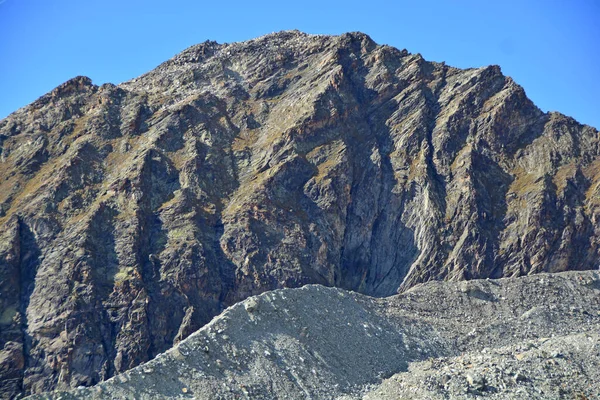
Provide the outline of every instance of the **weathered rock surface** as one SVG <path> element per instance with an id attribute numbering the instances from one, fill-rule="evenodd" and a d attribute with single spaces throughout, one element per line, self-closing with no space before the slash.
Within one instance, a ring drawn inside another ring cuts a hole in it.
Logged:
<path id="1" fill-rule="evenodd" d="M 242 43 L 222 44 L 207 42 L 190 48 L 145 75 L 123 84 L 95 86 L 87 77 L 76 77 L 0 122 L 0 397 L 90 385 L 145 362 L 194 332 L 229 305 L 266 290 L 314 283 L 350 289 L 374 296 L 387 296 L 429 280 L 457 280 L 597 268 L 600 206 L 599 131 L 556 113 L 544 114 L 528 100 L 522 88 L 495 67 L 461 70 L 377 43 L 356 32 L 335 37 L 282 32 Z"/>
<path id="2" fill-rule="evenodd" d="M 113 398 L 160 399 L 188 398 L 205 399 L 359 399 L 456 399 L 486 397 L 500 399 L 600 399 L 600 276 L 599 272 L 568 272 L 559 274 L 461 283 L 431 283 L 420 285 L 404 294 L 386 299 L 377 299 L 338 289 L 312 285 L 297 289 L 282 289 L 253 297 L 228 309 L 210 323 L 170 350 L 151 361 L 90 388 L 38 395 L 31 399 L 109 399 Z"/>
<path id="3" fill-rule="evenodd" d="M 411 364 L 409 370 L 393 376 L 362 397 L 365 400 L 428 399 L 433 400 L 471 398 L 502 399 L 576 399 L 580 400 L 600 398 L 600 336 L 595 332 L 526 341 L 519 344 L 488 350 L 483 353 L 468 353 L 458 357 L 437 359 Z"/>

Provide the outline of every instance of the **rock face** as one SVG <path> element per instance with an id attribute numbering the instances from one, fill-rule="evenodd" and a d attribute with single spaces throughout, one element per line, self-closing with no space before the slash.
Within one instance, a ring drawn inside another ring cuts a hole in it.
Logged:
<path id="1" fill-rule="evenodd" d="M 283 31 L 243 43 L 223 44 L 208 42 L 190 48 L 145 75 L 123 84 L 95 86 L 87 77 L 74 78 L 0 122 L 0 395 L 5 397 L 97 383 L 148 360 L 188 336 L 229 305 L 266 290 L 314 283 L 350 289 L 374 296 L 388 296 L 425 281 L 491 278 L 597 267 L 600 232 L 600 153 L 598 131 L 559 114 L 544 114 L 528 100 L 523 90 L 495 66 L 462 70 L 424 60 L 420 55 L 377 44 L 366 35 L 316 36 Z"/>
<path id="2" fill-rule="evenodd" d="M 31 400 L 118 399 L 309 399 L 461 399 L 479 396 L 497 399 L 599 399 L 600 394 L 600 275 L 596 272 L 568 272 L 498 280 L 423 284 L 401 295 L 384 299 L 373 298 L 342 290 L 314 285 L 265 293 L 234 305 L 207 325 L 156 359 L 90 388 L 33 396 Z"/>

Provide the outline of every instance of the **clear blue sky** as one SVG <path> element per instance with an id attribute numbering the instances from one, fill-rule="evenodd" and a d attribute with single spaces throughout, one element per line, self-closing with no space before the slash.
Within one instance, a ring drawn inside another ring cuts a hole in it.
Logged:
<path id="1" fill-rule="evenodd" d="M 442 61 L 457 67 L 476 67 L 495 63 L 524 87 L 529 97 L 544 111 L 559 111 L 600 129 L 600 0 L 544 0 L 472 1 L 468 0 L 386 1 L 231 1 L 77 0 L 0 0 L 0 118 L 29 103 L 61 83 L 77 75 L 88 75 L 97 85 L 107 82 L 118 83 L 140 75 L 189 46 L 209 39 L 224 42 L 241 41 L 282 29 L 298 29 L 310 33 L 338 34 L 348 31 L 364 31 L 377 42 L 421 53 L 427 60 Z"/>

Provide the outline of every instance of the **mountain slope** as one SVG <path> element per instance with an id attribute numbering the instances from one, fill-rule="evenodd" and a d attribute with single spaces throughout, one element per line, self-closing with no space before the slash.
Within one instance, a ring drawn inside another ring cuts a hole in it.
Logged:
<path id="1" fill-rule="evenodd" d="M 383 299 L 373 298 L 342 290 L 314 285 L 265 293 L 234 305 L 177 346 L 153 360 L 94 387 L 34 396 L 33 399 L 110 399 L 119 398 L 160 399 L 190 398 L 203 399 L 358 399 L 385 399 L 474 398 L 478 395 L 498 399 L 599 398 L 600 360 L 600 275 L 596 272 L 569 272 L 497 280 L 423 284 L 401 295 Z"/>
<path id="2" fill-rule="evenodd" d="M 429 280 L 457 280 L 598 268 L 600 171 L 598 131 L 559 114 L 544 114 L 528 100 L 523 90 L 495 66 L 464 70 L 426 61 L 421 56 L 374 43 L 368 36 L 358 33 L 324 37 L 283 31 L 246 42 L 230 44 L 204 43 L 190 48 L 141 77 L 119 85 L 96 86 L 86 77 L 75 78 L 0 122 L 0 378 L 0 393 L 7 396 L 96 383 L 148 360 L 204 325 L 225 307 L 262 291 L 313 283 L 350 289 L 374 296 L 387 296 Z"/>

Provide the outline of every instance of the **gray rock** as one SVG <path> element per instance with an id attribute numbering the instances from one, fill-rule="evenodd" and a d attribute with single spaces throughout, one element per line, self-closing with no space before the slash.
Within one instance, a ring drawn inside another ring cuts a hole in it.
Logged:
<path id="1" fill-rule="evenodd" d="M 467 374 L 466 377 L 468 384 L 476 391 L 484 391 L 486 388 L 486 382 L 487 382 L 484 376 L 483 375 L 475 374 Z"/>
<path id="2" fill-rule="evenodd" d="M 478 396 L 495 399 L 520 399 L 599 398 L 600 364 L 600 317 L 568 314 L 569 304 L 580 304 L 584 311 L 600 310 L 599 289 L 581 284 L 582 280 L 600 281 L 598 272 L 571 272 L 560 274 L 471 282 L 472 288 L 483 291 L 500 299 L 494 302 L 473 301 L 454 283 L 432 283 L 420 285 L 401 295 L 386 299 L 378 299 L 317 285 L 268 292 L 231 307 L 175 347 L 143 365 L 103 382 L 92 388 L 35 395 L 31 399 L 109 399 L 113 398 L 174 399 L 185 393 L 197 399 L 231 399 L 248 397 L 254 399 L 442 399 L 466 399 Z M 529 325 L 519 316 L 534 305 L 547 312 L 549 320 L 541 319 L 535 325 L 541 338 L 533 337 L 523 328 Z M 245 304 L 256 299 L 261 303 L 260 319 L 245 311 Z M 229 336 L 229 341 L 211 333 L 218 328 Z M 302 327 L 314 334 L 309 340 L 301 336 Z M 559 359 L 547 358 L 555 350 L 565 356 Z M 477 337 L 467 335 L 475 326 L 481 332 Z M 482 317 L 469 320 L 466 316 L 474 314 Z M 202 351 L 203 346 L 211 347 L 209 354 Z M 538 285 L 541 277 L 549 284 Z M 143 375 L 150 368 L 156 373 Z M 509 296 L 519 292 L 522 297 Z"/>
<path id="3" fill-rule="evenodd" d="M 390 296 L 425 281 L 509 277 L 541 272 L 597 269 L 600 234 L 599 131 L 558 113 L 543 113 L 526 96 L 524 90 L 495 66 L 461 70 L 374 42 L 366 34 L 352 33 L 336 36 L 310 35 L 294 31 L 270 34 L 244 43 L 222 44 L 207 42 L 192 47 L 140 77 L 118 85 L 94 85 L 88 77 L 75 77 L 0 122 L 0 397 L 95 384 L 147 361 L 199 329 L 228 306 L 265 291 L 314 283 L 354 290 L 372 296 Z M 465 302 L 494 303 L 506 294 L 465 286 Z M 552 317 L 535 312 L 526 315 L 526 331 L 533 338 L 540 322 Z"/>

